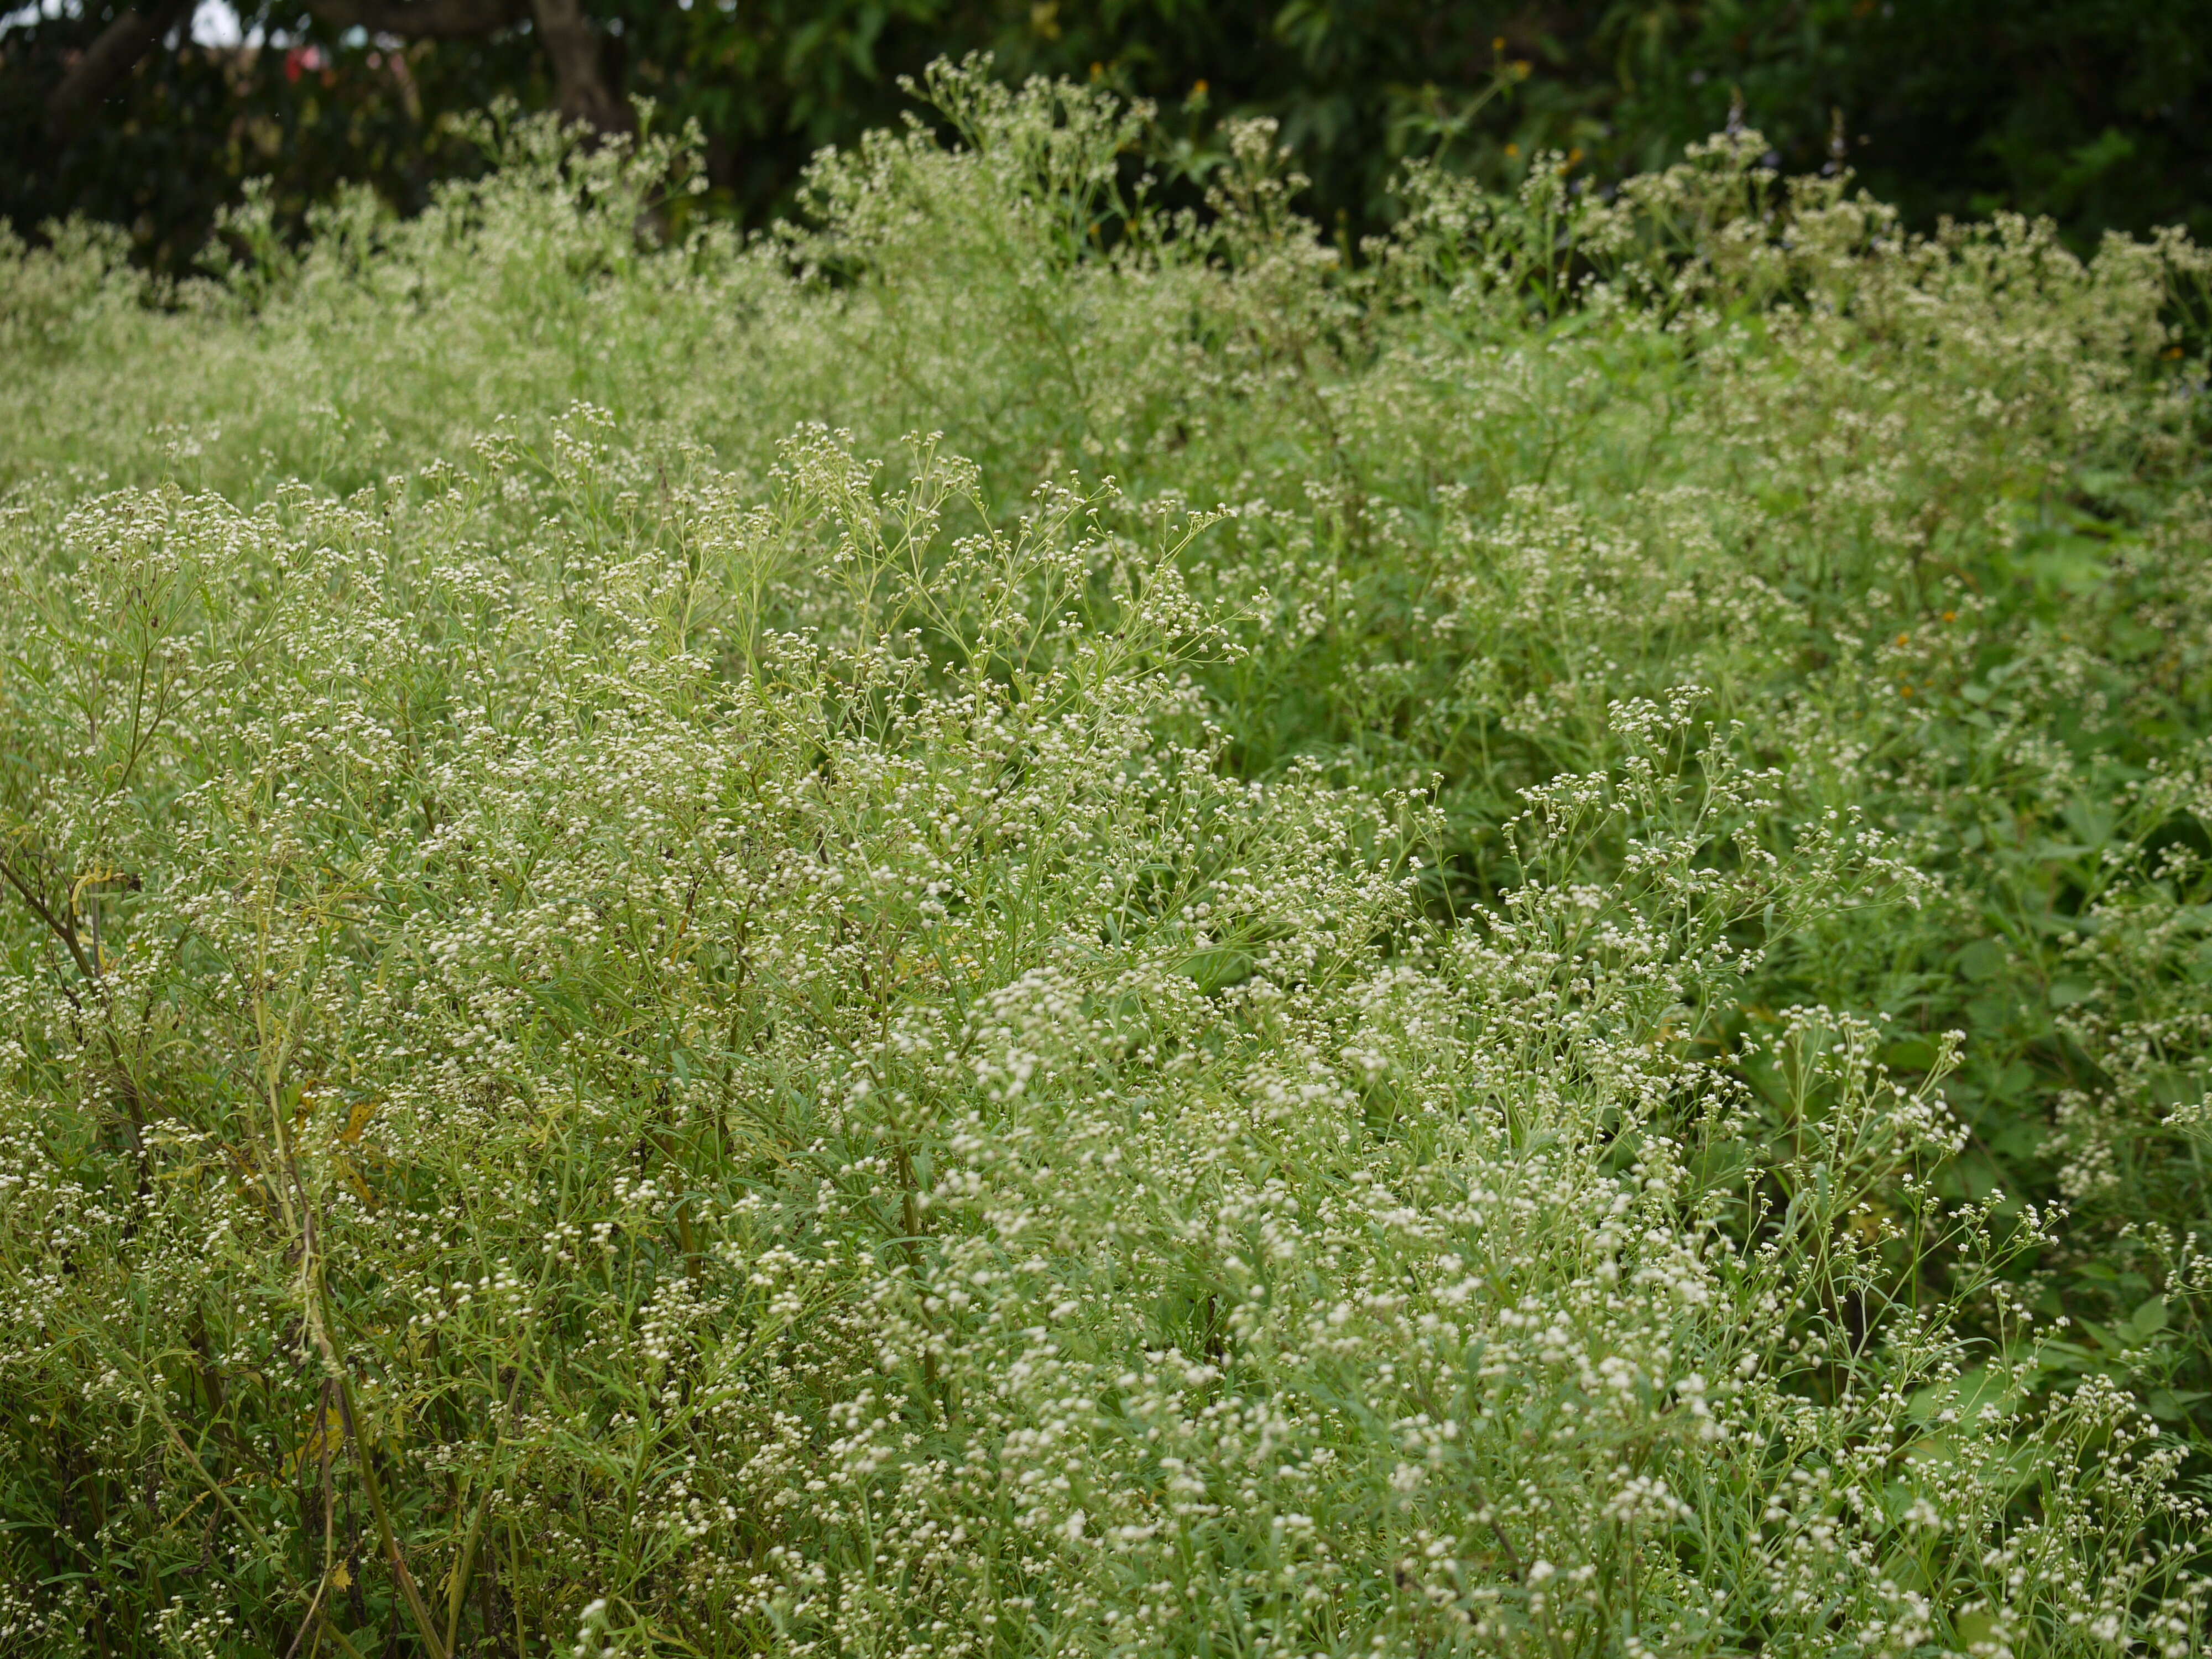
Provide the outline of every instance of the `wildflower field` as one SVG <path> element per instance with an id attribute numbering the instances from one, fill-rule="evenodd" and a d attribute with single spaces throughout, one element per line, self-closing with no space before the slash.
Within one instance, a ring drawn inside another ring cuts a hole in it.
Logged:
<path id="1" fill-rule="evenodd" d="M 817 162 L 800 222 L 754 240 L 684 222 L 682 144 L 574 150 L 542 124 L 484 121 L 497 167 L 405 222 L 352 200 L 295 249 L 238 215 L 217 276 L 155 292 L 89 228 L 0 261 L 0 1654 L 51 1656 L 2181 1656 L 2209 1647 L 2204 1449 L 2212 1442 L 2212 476 L 2204 459 L 2206 253 L 2176 236 L 2078 257 L 2020 220 L 1911 235 L 1840 178 L 1777 180 L 1743 135 L 1606 193 L 1547 158 L 1513 198 L 1415 168 L 1394 234 L 1350 250 L 1306 224 L 1270 130 L 1243 126 L 1201 210 L 1158 206 L 1143 107 L 940 67 L 927 89 L 959 141 L 915 126 Z"/>

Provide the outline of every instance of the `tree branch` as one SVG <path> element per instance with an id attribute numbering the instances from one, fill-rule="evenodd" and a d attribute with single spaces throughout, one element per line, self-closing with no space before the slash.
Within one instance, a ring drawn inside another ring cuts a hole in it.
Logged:
<path id="1" fill-rule="evenodd" d="M 192 0 L 155 0 L 143 9 L 131 7 L 114 18 L 67 71 L 46 100 L 46 118 L 49 136 L 56 143 L 66 143 L 77 134 L 86 117 L 121 84 L 137 64 L 185 15 Z"/>
<path id="2" fill-rule="evenodd" d="M 565 121 L 584 123 L 602 132 L 629 131 L 632 125 L 629 106 L 607 87 L 601 64 L 601 37 L 578 0 L 307 0 L 311 13 L 327 27 L 340 30 L 355 27 L 407 39 L 452 40 L 479 37 L 528 18 L 532 21 L 553 72 L 558 112 Z"/>
<path id="3" fill-rule="evenodd" d="M 319 21 L 336 31 L 360 27 L 374 34 L 387 34 L 404 39 L 454 40 L 480 37 L 519 21 L 526 15 L 524 0 L 307 0 L 308 10 Z"/>
<path id="4" fill-rule="evenodd" d="M 317 21 L 337 32 L 354 28 L 410 40 L 477 39 L 528 19 L 533 22 L 553 73 L 558 112 L 565 121 L 583 123 L 603 133 L 629 131 L 635 125 L 628 104 L 608 86 L 601 58 L 602 37 L 578 0 L 307 0 L 307 9 Z M 57 143 L 69 143 L 99 103 L 113 93 L 140 60 L 190 12 L 194 0 L 146 0 L 117 15 L 70 69 L 46 100 L 46 125 Z"/>

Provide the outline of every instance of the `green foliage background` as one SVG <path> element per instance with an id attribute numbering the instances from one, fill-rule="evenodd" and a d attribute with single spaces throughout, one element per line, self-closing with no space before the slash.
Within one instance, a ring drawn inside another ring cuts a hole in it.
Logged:
<path id="1" fill-rule="evenodd" d="M 1391 216 L 1390 170 L 1407 156 L 1438 156 L 1496 185 L 1514 179 L 1540 149 L 1571 152 L 1600 183 L 1663 163 L 1741 110 L 1792 173 L 1826 163 L 1840 120 L 1849 163 L 1913 225 L 2005 207 L 2057 218 L 2078 248 L 2107 230 L 2212 223 L 2212 8 L 2203 0 L 1601 0 L 1518 5 L 1454 0 L 594 0 L 615 81 L 707 135 L 712 206 L 757 224 L 786 204 L 805 158 L 910 109 L 896 82 L 938 55 L 991 51 L 1002 73 L 1070 75 L 1158 100 L 1203 157 L 1221 114 L 1275 116 L 1315 183 L 1306 206 L 1325 225 L 1368 232 Z M 246 56 L 156 52 L 80 141 L 57 152 L 38 131 L 40 103 L 64 62 L 120 9 L 97 0 L 69 15 L 0 34 L 0 149 L 24 161 L 0 181 L 0 210 L 21 234 L 73 210 L 129 226 L 139 252 L 167 270 L 185 269 L 220 207 L 264 173 L 289 219 L 346 179 L 367 180 L 403 211 L 421 208 L 430 184 L 472 165 L 441 122 L 505 92 L 540 108 L 550 92 L 528 33 L 406 49 L 403 78 L 375 43 L 336 37 L 281 0 L 249 0 L 245 24 L 322 52 L 327 67 L 294 76 L 281 50 Z"/>

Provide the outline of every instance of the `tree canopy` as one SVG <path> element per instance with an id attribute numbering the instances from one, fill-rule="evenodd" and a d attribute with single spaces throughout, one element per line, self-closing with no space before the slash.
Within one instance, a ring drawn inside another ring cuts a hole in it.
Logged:
<path id="1" fill-rule="evenodd" d="M 2212 0 L 1584 0 L 1505 4 L 1492 0 L 243 0 L 235 46 L 194 44 L 191 0 L 45 0 L 0 22 L 0 143 L 27 163 L 0 178 L 0 208 L 21 234 L 73 212 L 125 225 L 142 259 L 183 269 L 247 180 L 265 175 L 281 217 L 363 179 L 404 211 L 421 207 L 435 182 L 483 165 L 447 118 L 503 96 L 606 126 L 624 124 L 632 100 L 649 99 L 656 122 L 696 122 L 708 140 L 711 208 L 757 223 L 784 206 L 810 155 L 911 109 L 898 83 L 935 58 L 988 51 L 1000 74 L 1065 76 L 1144 96 L 1201 160 L 1223 116 L 1274 115 L 1312 182 L 1308 208 L 1322 223 L 1357 232 L 1390 217 L 1393 170 L 1408 156 L 1434 156 L 1501 185 L 1552 149 L 1601 184 L 1672 159 L 1684 143 L 1739 119 L 1768 136 L 1784 169 L 1803 172 L 1841 159 L 1913 222 L 2006 208 L 2055 217 L 2073 242 L 2173 222 L 2212 229 L 2212 143 L 2206 136 Z"/>

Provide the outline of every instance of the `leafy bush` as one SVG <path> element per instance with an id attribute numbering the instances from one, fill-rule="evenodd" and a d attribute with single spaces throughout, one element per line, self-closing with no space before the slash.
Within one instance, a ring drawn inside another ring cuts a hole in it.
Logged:
<path id="1" fill-rule="evenodd" d="M 149 297 L 99 236 L 8 254 L 0 329 L 26 383 L 5 423 L 0 1296 L 0 1640 L 24 1653 L 1876 1654 L 2198 1652 L 2206 1297 L 2208 628 L 2201 369 L 2173 345 L 2209 261 L 2179 236 L 2075 257 L 2017 219 L 1914 238 L 1841 179 L 1776 180 L 1743 134 L 1600 202 L 1547 164 L 1511 199 L 1416 171 L 1405 222 L 1350 270 L 1286 206 L 1297 183 L 1267 127 L 1240 127 L 1204 215 L 1160 210 L 1127 161 L 1143 118 L 1101 94 L 939 69 L 930 88 L 963 143 L 885 134 L 816 165 L 804 225 L 640 251 L 641 204 L 685 162 L 667 147 L 574 152 L 542 125 L 483 125 L 501 165 L 404 223 L 348 201 L 293 255 L 246 212 L 226 277 Z"/>

